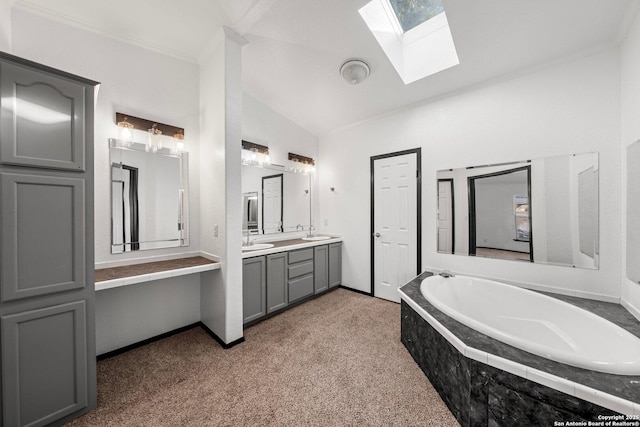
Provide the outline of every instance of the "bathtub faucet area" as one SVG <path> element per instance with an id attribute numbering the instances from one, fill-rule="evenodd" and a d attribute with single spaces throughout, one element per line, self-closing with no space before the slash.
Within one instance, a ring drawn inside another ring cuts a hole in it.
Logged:
<path id="1" fill-rule="evenodd" d="M 449 270 L 443 270 L 443 271 L 439 273 L 439 277 L 440 276 L 444 278 L 451 278 L 456 276 Z"/>

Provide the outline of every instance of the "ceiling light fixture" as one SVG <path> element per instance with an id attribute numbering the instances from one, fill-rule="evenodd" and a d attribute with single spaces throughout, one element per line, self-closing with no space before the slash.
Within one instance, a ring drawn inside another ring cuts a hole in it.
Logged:
<path id="1" fill-rule="evenodd" d="M 368 77 L 370 73 L 370 69 L 369 65 L 365 62 L 361 60 L 355 59 L 349 59 L 342 65 L 340 69 L 340 73 L 347 83 L 354 85 L 358 84 Z"/>

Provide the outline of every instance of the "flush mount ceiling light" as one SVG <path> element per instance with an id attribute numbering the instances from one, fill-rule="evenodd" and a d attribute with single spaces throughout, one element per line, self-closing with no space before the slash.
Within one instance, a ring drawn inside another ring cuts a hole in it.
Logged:
<path id="1" fill-rule="evenodd" d="M 350 84 L 354 85 L 358 84 L 368 77 L 370 73 L 370 69 L 368 64 L 361 60 L 354 59 L 350 59 L 343 64 L 340 69 L 340 73 L 345 80 Z"/>

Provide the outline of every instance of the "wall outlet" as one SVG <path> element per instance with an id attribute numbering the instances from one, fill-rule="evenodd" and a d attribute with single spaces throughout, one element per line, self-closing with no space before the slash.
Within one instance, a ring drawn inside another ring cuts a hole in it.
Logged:
<path id="1" fill-rule="evenodd" d="M 218 224 L 214 224 L 214 236 L 217 237 L 219 236 L 219 228 Z"/>
<path id="2" fill-rule="evenodd" d="M 326 218 L 324 221 L 324 226 L 328 226 L 328 221 Z"/>

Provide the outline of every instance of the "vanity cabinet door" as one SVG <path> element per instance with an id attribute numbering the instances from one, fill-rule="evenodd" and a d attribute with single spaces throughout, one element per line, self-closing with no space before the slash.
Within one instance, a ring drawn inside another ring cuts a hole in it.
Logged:
<path id="1" fill-rule="evenodd" d="M 285 252 L 266 256 L 267 264 L 267 313 L 271 313 L 287 306 L 288 304 L 287 267 L 287 253 Z"/>
<path id="2" fill-rule="evenodd" d="M 5 302 L 82 288 L 86 287 L 85 260 L 85 183 L 83 179 L 54 177 L 38 175 L 5 173 L 0 172 L 0 192 L 3 202 L 0 208 L 0 220 L 3 230 L 1 239 L 2 251 L 1 259 L 3 267 L 0 273 L 0 301 Z"/>
<path id="3" fill-rule="evenodd" d="M 58 75 L 53 75 L 12 63 L 0 62 L 0 159 L 1 163 L 43 168 L 49 168 L 79 171 L 85 171 L 85 107 L 88 88 L 83 84 Z"/>
<path id="4" fill-rule="evenodd" d="M 264 255 L 259 257 L 249 258 L 243 260 L 243 324 L 260 318 L 266 315 L 266 259 Z"/>
<path id="5" fill-rule="evenodd" d="M 82 300 L 0 317 L 0 322 L 2 349 L 2 376 L 4 397 L 3 412 L 3 419 L 6 426 L 34 426 L 46 425 L 87 407 L 89 399 L 88 394 L 88 368 L 86 330 L 86 303 Z"/>
<path id="6" fill-rule="evenodd" d="M 342 272 L 342 242 L 334 243 L 329 245 L 329 287 L 331 288 L 337 286 L 341 284 Z"/>
<path id="7" fill-rule="evenodd" d="M 329 282 L 329 265 L 328 261 L 329 249 L 328 245 L 314 247 L 314 293 L 316 294 L 327 290 Z"/>

